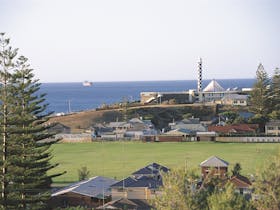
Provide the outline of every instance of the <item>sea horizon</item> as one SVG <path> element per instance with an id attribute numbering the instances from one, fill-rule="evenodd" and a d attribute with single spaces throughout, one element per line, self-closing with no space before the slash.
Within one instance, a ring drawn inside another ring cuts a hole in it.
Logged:
<path id="1" fill-rule="evenodd" d="M 62 113 L 76 112 L 96 109 L 104 104 L 108 105 L 122 102 L 123 100 L 132 101 L 140 101 L 140 92 L 175 92 L 186 91 L 197 88 L 197 80 L 161 80 L 157 81 L 130 81 L 120 82 L 122 81 L 114 82 L 95 82 L 90 86 L 83 86 L 83 82 L 68 82 L 46 83 L 42 83 L 40 91 L 42 93 L 46 93 L 46 102 L 49 104 L 48 111 L 59 113 L 64 112 Z M 224 89 L 233 88 L 249 88 L 253 86 L 255 79 L 215 79 Z M 211 80 L 211 79 L 202 81 L 202 86 L 204 89 Z"/>
<path id="2" fill-rule="evenodd" d="M 163 82 L 180 81 L 197 81 L 195 78 L 193 79 L 185 79 L 167 80 L 134 80 L 128 81 L 130 80 L 118 81 L 96 81 L 88 79 L 81 81 L 39 81 L 39 83 L 44 84 L 51 84 L 68 83 L 82 83 L 85 81 L 93 82 L 93 84 L 96 83 L 119 83 L 142 82 Z M 203 79 L 203 81 L 208 81 L 215 80 L 219 81 L 220 80 L 254 80 L 257 78 L 224 78 L 226 79 L 220 78 L 211 78 L 213 79 L 205 78 L 207 79 Z"/>

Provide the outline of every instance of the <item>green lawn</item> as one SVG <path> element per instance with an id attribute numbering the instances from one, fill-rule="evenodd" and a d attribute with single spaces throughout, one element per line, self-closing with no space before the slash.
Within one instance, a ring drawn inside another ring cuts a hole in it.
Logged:
<path id="1" fill-rule="evenodd" d="M 274 143 L 224 143 L 202 142 L 168 143 L 153 143 L 131 142 L 96 142 L 94 143 L 63 143 L 52 145 L 52 153 L 54 157 L 52 160 L 53 163 L 59 163 L 59 166 L 52 170 L 51 173 L 58 172 L 67 171 L 67 173 L 54 179 L 55 184 L 65 184 L 71 182 L 77 181 L 78 177 L 77 170 L 83 166 L 87 166 L 90 171 L 92 176 L 100 175 L 120 179 L 130 174 L 136 170 L 150 163 L 155 162 L 159 163 L 171 168 L 176 167 L 181 167 L 186 166 L 199 169 L 199 164 L 210 156 L 215 155 L 229 162 L 231 167 L 238 161 L 242 167 L 242 173 L 245 175 L 256 172 L 270 155 L 274 154 L 280 150 L 280 144 Z"/>

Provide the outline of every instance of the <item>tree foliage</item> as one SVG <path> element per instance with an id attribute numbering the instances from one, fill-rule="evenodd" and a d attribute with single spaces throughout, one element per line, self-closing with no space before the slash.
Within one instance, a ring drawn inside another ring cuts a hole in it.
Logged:
<path id="1" fill-rule="evenodd" d="M 89 178 L 90 172 L 87 168 L 88 167 L 84 166 L 79 169 L 78 170 L 78 177 L 79 181 L 84 180 L 88 178 Z"/>
<path id="2" fill-rule="evenodd" d="M 2 160 L 1 164 L 2 172 L 1 180 L 2 186 L 2 190 L 0 204 L 3 209 L 47 209 L 47 202 L 50 197 L 50 192 L 51 178 L 60 174 L 48 175 L 47 172 L 57 165 L 50 164 L 51 154 L 49 150 L 51 143 L 45 143 L 40 141 L 53 136 L 47 132 L 48 127 L 46 123 L 49 113 L 46 112 L 47 105 L 44 98 L 45 94 L 39 94 L 40 83 L 35 79 L 27 59 L 22 56 L 17 56 L 17 50 L 13 50 L 9 44 L 9 40 L 5 38 L 3 33 L 0 40 L 2 47 L 0 53 L 1 63 L 1 80 L 5 82 L 0 89 L 2 94 L 0 99 L 1 103 L 0 109 L 1 113 L 0 118 L 1 140 L 2 153 L 1 151 Z"/>
<path id="3" fill-rule="evenodd" d="M 269 87 L 270 83 L 268 75 L 264 68 L 262 64 L 260 63 L 256 72 L 256 81 L 253 87 L 253 89 L 251 93 L 250 103 L 251 105 L 251 111 L 252 111 L 257 114 L 264 116 L 266 116 L 269 112 Z"/>
<path id="4" fill-rule="evenodd" d="M 280 119 L 280 69 L 278 68 L 276 68 L 274 72 L 274 74 L 272 78 L 271 84 L 271 88 L 269 96 L 270 104 L 272 111 L 269 116 L 273 119 Z"/>
<path id="5" fill-rule="evenodd" d="M 234 166 L 233 170 L 232 171 L 232 176 L 240 175 L 241 169 L 242 169 L 240 163 L 236 163 Z"/>
<path id="6" fill-rule="evenodd" d="M 229 182 L 224 186 L 223 190 L 219 190 L 212 194 L 207 198 L 209 209 L 214 210 L 238 210 L 236 209 L 249 210 L 254 209 L 254 208 L 251 203 L 246 200 L 245 197 L 239 194 L 235 193 L 235 191 L 234 186 L 230 183 Z"/>
<path id="7" fill-rule="evenodd" d="M 225 117 L 227 125 L 228 124 L 232 124 L 235 120 L 238 116 L 239 118 L 239 114 L 233 111 L 226 111 L 219 114 L 220 115 L 222 116 Z"/>
<path id="8" fill-rule="evenodd" d="M 215 209 L 219 210 L 242 209 L 254 209 L 250 203 L 250 202 L 245 199 L 245 197 L 235 193 L 234 188 L 229 182 L 226 186 L 224 180 L 222 180 L 217 177 L 209 176 L 204 179 L 202 183 L 200 183 L 199 178 L 193 170 L 180 169 L 176 169 L 171 171 L 167 174 L 163 175 L 163 186 L 160 193 L 154 200 L 152 204 L 156 209 L 173 210 L 173 209 L 192 210 L 198 209 L 202 210 Z"/>
<path id="9" fill-rule="evenodd" d="M 153 206 L 157 209 L 162 209 L 171 210 L 176 209 L 187 210 L 194 209 L 198 206 L 197 202 L 200 196 L 195 196 L 195 184 L 198 177 L 195 175 L 194 171 L 192 171 L 181 168 L 182 169 L 175 169 L 171 171 L 166 174 L 163 174 L 163 186 L 161 190 L 162 193 L 155 198 L 152 202 Z"/>
<path id="10" fill-rule="evenodd" d="M 271 158 L 267 162 L 262 170 L 257 174 L 257 178 L 255 183 L 254 184 L 255 189 L 256 199 L 254 203 L 257 208 L 257 209 L 264 210 L 276 210 L 280 209 L 280 152 L 278 152 L 278 154 Z"/>

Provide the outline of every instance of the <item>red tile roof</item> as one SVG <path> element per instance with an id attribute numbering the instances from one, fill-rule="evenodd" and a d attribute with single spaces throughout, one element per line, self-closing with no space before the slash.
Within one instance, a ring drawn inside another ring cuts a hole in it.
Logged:
<path id="1" fill-rule="evenodd" d="M 208 131 L 214 131 L 218 133 L 254 133 L 258 129 L 258 125 L 256 124 L 237 124 L 233 125 L 217 126 L 208 126 Z"/>

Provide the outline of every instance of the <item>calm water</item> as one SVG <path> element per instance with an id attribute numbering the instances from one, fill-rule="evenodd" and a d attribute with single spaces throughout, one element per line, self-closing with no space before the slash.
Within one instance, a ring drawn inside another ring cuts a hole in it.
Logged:
<path id="1" fill-rule="evenodd" d="M 181 81 L 156 81 L 134 82 L 99 82 L 93 83 L 93 85 L 89 87 L 85 87 L 80 83 L 43 83 L 40 91 L 47 93 L 46 99 L 49 104 L 49 111 L 69 113 L 69 103 L 71 111 L 77 111 L 88 110 L 100 107 L 103 103 L 108 104 L 116 103 L 121 101 L 125 98 L 130 101 L 140 100 L 140 92 L 150 91 L 154 91 L 158 92 L 163 91 L 183 91 L 196 88 L 197 80 L 189 80 Z M 253 79 L 229 79 L 225 80 L 217 80 L 224 89 L 237 87 L 244 88 L 252 87 L 255 80 Z M 211 80 L 203 80 L 203 86 L 205 87 Z"/>

